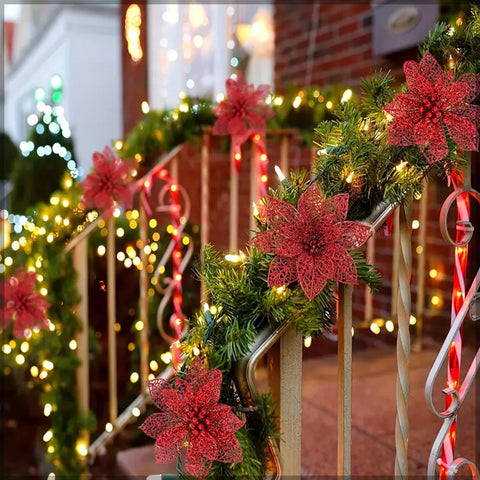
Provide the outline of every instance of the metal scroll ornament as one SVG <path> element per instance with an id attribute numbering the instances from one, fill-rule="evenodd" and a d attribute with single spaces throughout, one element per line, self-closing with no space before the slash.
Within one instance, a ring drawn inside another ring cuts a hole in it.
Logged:
<path id="1" fill-rule="evenodd" d="M 476 374 L 480 367 L 480 348 L 476 353 L 463 380 L 449 382 L 443 393 L 450 397 L 445 410 L 441 411 L 436 408 L 433 401 L 433 391 L 435 383 L 444 363 L 449 357 L 456 338 L 460 335 L 461 329 L 470 309 L 476 300 L 480 286 L 480 268 L 479 268 L 467 292 L 459 290 L 460 296 L 464 297 L 460 307 L 452 319 L 451 327 L 433 364 L 426 381 L 425 394 L 427 406 L 438 416 L 443 419 L 443 423 L 434 441 L 429 458 L 427 469 L 428 478 L 435 478 L 437 465 L 440 465 L 441 476 L 448 479 L 453 479 L 462 465 L 469 468 L 472 477 L 477 480 L 480 476 L 478 467 L 472 461 L 465 458 L 454 458 L 453 445 L 447 456 L 441 453 L 443 447 L 454 444 L 452 437 L 455 433 L 455 425 L 458 412 L 464 401 L 473 383 Z M 447 222 L 449 211 L 453 204 L 463 197 L 470 196 L 480 203 L 480 193 L 470 187 L 467 181 L 465 186 L 454 191 L 447 198 L 442 207 L 440 215 L 440 227 L 443 238 L 458 251 L 466 248 L 473 235 L 474 228 L 469 220 L 457 220 L 457 237 L 454 242 L 448 231 Z M 472 314 L 472 321 L 477 318 Z"/>

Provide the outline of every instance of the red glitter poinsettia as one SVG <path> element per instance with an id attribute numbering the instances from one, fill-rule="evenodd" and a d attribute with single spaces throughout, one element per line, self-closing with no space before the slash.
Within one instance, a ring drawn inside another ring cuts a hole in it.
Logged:
<path id="1" fill-rule="evenodd" d="M 341 194 L 328 198 L 323 197 L 315 183 L 299 197 L 297 208 L 284 201 L 269 197 L 267 203 L 267 229 L 252 239 L 251 243 L 264 252 L 276 255 L 270 264 L 268 276 L 268 286 L 282 286 L 298 280 L 303 291 L 310 301 L 318 295 L 326 285 L 327 280 L 331 279 L 350 284 L 357 283 L 357 273 L 355 264 L 347 250 L 359 247 L 369 238 L 370 227 L 354 221 L 345 221 L 348 207 L 348 194 Z"/>
<path id="2" fill-rule="evenodd" d="M 390 144 L 406 146 L 417 144 L 429 163 L 440 161 L 447 155 L 449 151 L 445 133 L 445 127 L 453 141 L 461 148 L 465 150 L 478 150 L 479 146 L 480 110 L 479 106 L 469 104 L 480 92 L 480 75 L 471 73 L 461 75 L 455 82 L 453 71 L 444 72 L 439 64 L 428 51 L 419 63 L 412 61 L 405 62 L 404 69 L 408 88 L 407 92 L 398 94 L 395 98 L 385 109 L 394 119 L 389 129 L 387 139 Z"/>
<path id="3" fill-rule="evenodd" d="M 230 406 L 219 403 L 222 375 L 219 369 L 206 371 L 200 359 L 196 359 L 187 372 L 185 379 L 175 378 L 175 387 L 163 379 L 156 379 L 148 382 L 151 399 L 161 412 L 152 414 L 140 427 L 147 435 L 156 438 L 155 449 L 157 463 L 171 463 L 186 447 L 185 468 L 190 474 L 201 479 L 205 478 L 210 470 L 212 461 L 231 463 L 241 462 L 243 458 L 241 447 L 234 434 L 244 423 L 232 411 Z"/>
<path id="4" fill-rule="evenodd" d="M 34 328 L 47 329 L 49 325 L 46 313 L 49 303 L 40 295 L 35 292 L 36 273 L 32 272 L 26 272 L 23 267 L 19 267 L 13 276 L 9 277 L 4 287 L 3 296 L 3 304 L 2 327 L 4 328 L 13 321 L 13 332 L 16 337 L 21 338 L 25 338 L 25 330 Z"/>
<path id="5" fill-rule="evenodd" d="M 81 201 L 89 208 L 93 208 L 104 209 L 104 214 L 107 216 L 111 215 L 117 203 L 129 209 L 132 200 L 133 192 L 129 183 L 129 167 L 113 154 L 113 152 L 107 145 L 102 152 L 95 152 L 93 155 L 93 172 L 89 174 L 81 184 L 81 187 L 85 190 Z"/>
<path id="6" fill-rule="evenodd" d="M 263 135 L 266 127 L 266 120 L 272 117 L 274 113 L 270 107 L 265 103 L 270 91 L 270 86 L 266 85 L 259 85 L 257 89 L 253 84 L 247 84 L 243 76 L 239 74 L 236 80 L 231 78 L 226 80 L 226 99 L 219 103 L 217 107 L 213 109 L 213 113 L 219 117 L 213 127 L 213 133 L 219 135 L 231 135 L 235 144 L 240 145 L 246 141 L 253 134 Z"/>

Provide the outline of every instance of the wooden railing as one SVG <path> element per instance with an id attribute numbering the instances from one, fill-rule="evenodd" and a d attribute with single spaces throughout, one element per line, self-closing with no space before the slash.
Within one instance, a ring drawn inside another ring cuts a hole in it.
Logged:
<path id="1" fill-rule="evenodd" d="M 411 311 L 410 292 L 411 258 L 411 227 L 410 206 L 397 209 L 394 228 L 392 269 L 394 281 L 392 291 L 392 317 L 398 324 L 399 329 L 397 349 L 398 355 L 397 411 L 395 475 L 407 478 L 406 443 L 408 439 L 408 360 L 410 352 L 409 328 Z M 299 476 L 301 471 L 301 403 L 302 381 L 302 338 L 291 329 L 284 328 L 271 339 L 262 354 L 269 350 L 273 341 L 279 341 L 277 381 L 280 427 L 282 438 L 279 447 L 282 475 Z M 119 415 L 117 403 L 116 340 L 115 323 L 116 319 L 114 218 L 108 220 L 107 256 L 108 304 L 109 420 L 100 436 L 91 442 L 86 431 L 82 438 L 88 446 L 91 461 L 110 439 L 141 414 L 149 400 L 146 390 L 148 374 L 149 341 L 146 327 L 140 333 L 140 386 L 138 396 Z M 346 477 L 351 476 L 351 433 L 352 331 L 353 325 L 352 304 L 352 287 L 340 285 L 339 292 L 338 327 L 338 451 L 337 474 Z M 83 328 L 77 339 L 79 357 L 81 365 L 78 371 L 78 404 L 82 413 L 89 412 L 88 329 L 88 237 L 98 225 L 98 219 L 71 241 L 66 249 L 72 251 L 78 275 L 78 286 L 82 299 L 78 310 Z M 207 128 L 203 134 L 200 175 L 201 187 L 201 251 L 211 239 L 209 227 L 209 194 L 211 130 Z M 365 222 L 371 225 L 372 235 L 367 248 L 368 259 L 373 262 L 375 251 L 375 232 L 395 209 L 395 205 L 380 206 Z M 250 215 L 250 211 L 240 213 L 234 177 L 230 182 L 230 248 L 237 250 L 237 227 L 240 214 Z M 279 164 L 284 172 L 288 172 L 291 143 L 295 130 L 273 130 L 267 135 L 279 137 L 280 145 Z M 163 157 L 155 168 L 168 168 L 172 176 L 177 177 L 182 144 Z M 145 272 L 140 273 L 140 322 L 148 326 L 148 304 L 146 294 L 149 282 Z M 425 296 L 424 283 L 419 283 L 417 293 L 417 341 L 421 340 L 422 315 Z M 425 243 L 427 193 L 426 188 L 419 207 L 420 214 L 419 242 Z M 146 213 L 140 204 L 140 240 L 144 246 L 148 240 Z M 367 326 L 373 317 L 372 295 L 365 289 L 366 308 L 363 323 Z M 417 280 L 425 277 L 425 252 L 417 264 Z M 168 379 L 175 374 L 174 368 L 168 367 L 159 376 Z M 252 172 L 251 179 L 251 196 L 256 199 L 258 193 Z M 168 247 L 157 268 L 165 264 L 171 251 Z M 192 251 L 183 258 L 181 267 L 184 271 Z M 161 309 L 169 299 L 167 295 L 161 303 Z M 255 166 L 252 161 L 251 169 L 254 173 Z"/>

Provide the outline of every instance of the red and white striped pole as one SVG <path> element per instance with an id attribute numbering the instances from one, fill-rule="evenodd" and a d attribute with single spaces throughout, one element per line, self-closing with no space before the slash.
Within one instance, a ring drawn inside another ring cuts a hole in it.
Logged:
<path id="1" fill-rule="evenodd" d="M 453 288 L 452 293 L 451 318 L 452 325 L 464 301 L 466 292 L 466 272 L 468 256 L 468 245 L 455 247 Z M 447 388 L 458 390 L 459 386 L 462 349 L 462 328 L 455 337 L 450 347 L 448 358 Z M 440 474 L 440 479 L 446 479 L 448 470 L 454 459 L 455 444 L 456 440 L 457 420 L 455 419 L 450 428 L 448 435 L 445 439 L 443 444 Z M 461 229 L 462 222 L 469 222 L 470 218 L 470 202 L 468 192 L 458 196 L 456 200 L 457 210 L 457 220 L 456 243 L 463 243 L 465 232 Z M 455 171 L 450 176 L 455 190 L 461 190 L 464 186 L 465 180 L 463 171 Z M 447 410 L 452 401 L 451 395 L 447 395 L 446 400 L 446 404 Z M 466 167 L 465 175 L 469 185 L 469 166 Z"/>

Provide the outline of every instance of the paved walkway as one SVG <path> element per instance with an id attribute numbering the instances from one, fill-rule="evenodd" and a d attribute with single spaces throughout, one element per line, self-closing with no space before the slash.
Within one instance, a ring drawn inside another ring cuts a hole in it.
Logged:
<path id="1" fill-rule="evenodd" d="M 366 349 L 354 350 L 353 379 L 352 454 L 352 473 L 356 476 L 387 478 L 393 476 L 395 453 L 395 394 L 396 372 L 395 346 L 382 343 Z M 304 359 L 302 418 L 302 477 L 310 480 L 336 476 L 336 396 L 336 355 Z M 409 476 L 425 477 L 427 462 L 432 444 L 442 421 L 427 409 L 424 398 L 424 387 L 426 378 L 440 345 L 432 345 L 417 353 L 412 352 L 410 363 L 410 385 L 411 390 L 409 404 L 410 431 L 409 446 Z M 459 415 L 456 456 L 463 456 L 474 461 L 479 454 L 480 402 L 476 402 L 479 389 L 479 380 L 477 379 Z M 174 472 L 174 465 L 166 466 L 154 464 L 153 444 L 121 452 L 117 456 L 118 466 L 128 475 L 147 476 L 151 474 Z M 469 365 L 474 355 L 473 349 L 464 349 L 463 371 Z M 438 409 L 443 405 L 444 397 L 441 391 L 444 387 L 443 380 L 438 385 Z"/>

